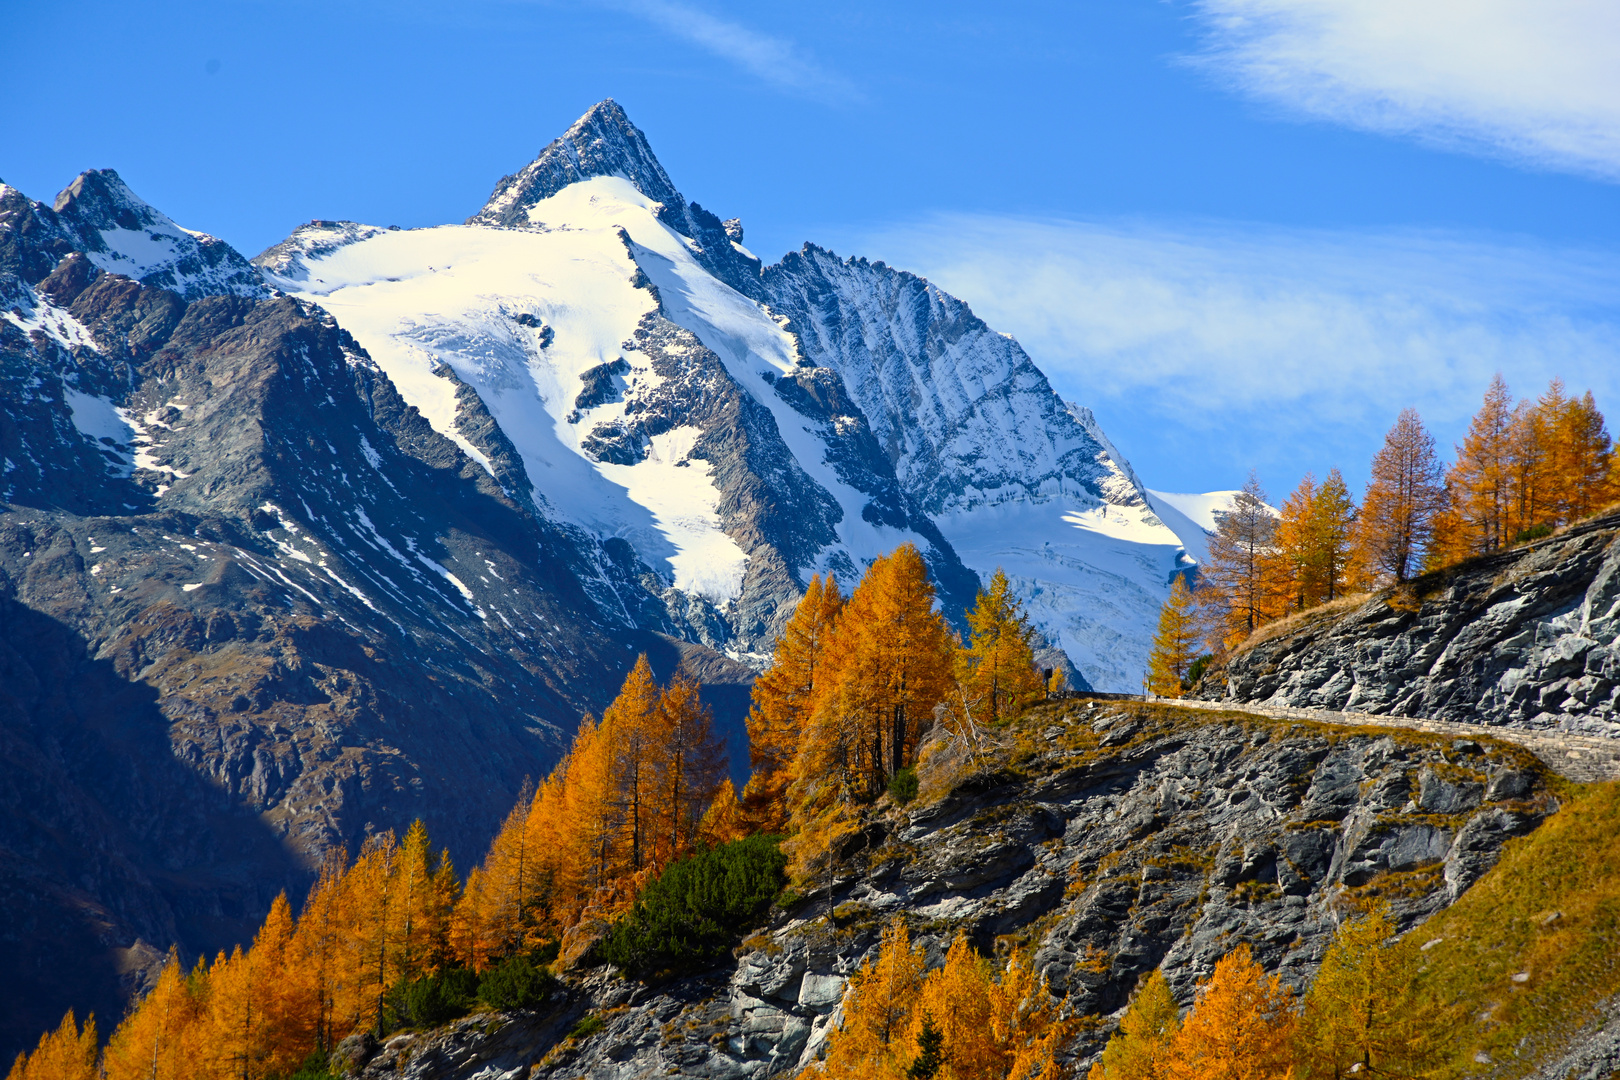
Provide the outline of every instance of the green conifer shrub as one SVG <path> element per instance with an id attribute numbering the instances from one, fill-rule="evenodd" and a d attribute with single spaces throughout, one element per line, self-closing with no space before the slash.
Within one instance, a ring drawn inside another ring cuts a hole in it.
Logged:
<path id="1" fill-rule="evenodd" d="M 547 969 L 537 966 L 526 956 L 519 954 L 507 958 L 483 976 L 478 985 L 478 998 L 496 1009 L 539 1008 L 549 999 L 555 980 Z"/>
<path id="2" fill-rule="evenodd" d="M 775 836 L 754 836 L 715 847 L 674 862 L 644 888 L 631 911 L 618 920 L 597 948 L 598 957 L 637 977 L 663 977 L 702 969 L 724 957 L 744 932 L 758 925 L 785 884 L 785 857 Z"/>

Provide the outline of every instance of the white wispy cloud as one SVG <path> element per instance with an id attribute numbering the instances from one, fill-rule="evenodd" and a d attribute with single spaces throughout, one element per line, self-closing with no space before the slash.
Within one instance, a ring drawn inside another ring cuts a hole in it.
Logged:
<path id="1" fill-rule="evenodd" d="M 830 101 L 852 101 L 860 98 L 858 88 L 847 78 L 817 63 L 796 44 L 713 15 L 689 5 L 665 0 L 618 0 L 610 5 L 645 19 L 762 80 L 803 96 Z"/>
<path id="2" fill-rule="evenodd" d="M 1537 394 L 1555 374 L 1620 410 L 1620 256 L 1503 240 L 1424 233 L 1349 233 L 1213 223 L 1038 221 L 980 216 L 945 216 L 854 238 L 857 249 L 916 271 L 968 302 L 992 327 L 1015 335 L 1064 396 L 1094 407 L 1150 484 L 1233 486 L 1251 464 L 1283 472 L 1338 463 L 1354 476 L 1402 406 L 1418 406 L 1443 440 L 1453 439 L 1477 406 L 1490 376 L 1500 369 L 1519 394 Z"/>
<path id="3" fill-rule="evenodd" d="M 1197 59 L 1241 91 L 1290 111 L 1363 129 L 1515 159 L 1530 165 L 1620 181 L 1620 4 L 1612 0 L 1194 0 L 1195 17 L 1207 34 L 1207 47 Z"/>

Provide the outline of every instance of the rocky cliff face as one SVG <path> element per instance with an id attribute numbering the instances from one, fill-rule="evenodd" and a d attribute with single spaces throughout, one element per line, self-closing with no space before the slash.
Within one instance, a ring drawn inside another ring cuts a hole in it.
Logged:
<path id="1" fill-rule="evenodd" d="M 832 881 L 748 938 L 731 967 L 672 985 L 642 986 L 600 971 L 576 974 L 561 1005 L 544 1013 L 468 1020 L 433 1034 L 402 1034 L 383 1046 L 350 1044 L 356 1071 L 367 1079 L 665 1075 L 712 1078 L 792 1075 L 815 1057 L 838 1020 L 845 987 L 889 920 L 903 918 L 936 964 L 957 933 L 966 933 L 986 955 L 1011 945 L 1032 949 L 1037 964 L 1073 1015 L 1097 1018 L 1077 1049 L 1083 1059 L 1098 1050 L 1140 976 L 1161 965 L 1183 1005 L 1217 958 L 1242 941 L 1295 988 L 1311 978 L 1340 917 L 1359 900 L 1387 900 L 1402 928 L 1415 925 L 1456 898 L 1493 865 L 1504 841 L 1531 830 L 1554 806 L 1543 765 L 1516 746 L 1147 706 L 1072 701 L 1035 710 L 978 763 L 939 743 L 923 770 L 924 798 L 909 811 L 880 802 L 841 850 Z M 588 1012 L 604 1021 L 602 1032 L 581 1040 L 564 1036 Z"/>
<path id="2" fill-rule="evenodd" d="M 1197 695 L 1208 699 L 1267 703 L 1620 737 L 1620 514 L 1579 523 L 1561 534 L 1428 576 L 1397 592 L 1377 594 L 1359 606 L 1306 616 L 1283 632 L 1241 651 L 1203 680 Z"/>

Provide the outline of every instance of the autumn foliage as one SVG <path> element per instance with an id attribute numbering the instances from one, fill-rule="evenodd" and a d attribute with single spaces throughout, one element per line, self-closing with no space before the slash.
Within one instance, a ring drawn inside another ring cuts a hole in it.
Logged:
<path id="1" fill-rule="evenodd" d="M 1176 697 L 1185 689 L 1192 663 L 1198 654 L 1199 636 L 1198 616 L 1194 608 L 1194 595 L 1188 586 L 1184 575 L 1177 575 L 1172 582 L 1170 597 L 1163 606 L 1149 659 L 1148 690 L 1155 695 Z"/>
<path id="2" fill-rule="evenodd" d="M 806 1070 L 802 1080 L 926 1080 L 991 1080 L 1065 1077 L 1058 1053 L 1073 1034 L 1073 1023 L 1059 1018 L 1059 1006 L 1025 954 L 1016 953 L 1002 966 L 981 958 L 964 937 L 956 938 L 939 969 L 926 973 L 921 949 L 913 946 L 903 922 L 886 928 L 876 959 L 868 958 L 853 979 L 844 1003 L 842 1027 L 830 1043 L 825 1062 Z"/>
<path id="3" fill-rule="evenodd" d="M 801 877 L 810 862 L 852 824 L 852 807 L 878 798 L 895 774 L 912 763 L 920 736 L 933 722 L 935 709 L 952 691 L 957 641 L 942 615 L 934 609 L 934 594 L 925 561 L 909 543 L 874 561 L 848 600 L 831 615 L 813 682 L 799 675 L 778 684 L 769 671 L 755 687 L 755 712 L 783 716 L 797 733 L 789 737 L 795 751 L 785 785 L 773 781 L 774 788 L 783 792 L 781 804 L 763 811 L 763 820 L 786 820 L 794 856 L 794 874 Z M 793 620 L 814 618 L 807 608 L 818 602 L 827 611 L 834 605 L 809 593 Z M 783 691 L 808 688 L 790 699 Z"/>
<path id="4" fill-rule="evenodd" d="M 1583 518 L 1620 496 L 1620 476 L 1615 467 L 1615 451 L 1604 422 L 1589 391 L 1579 398 L 1570 397 L 1557 379 L 1538 400 L 1514 402 L 1500 374 L 1493 381 L 1445 479 L 1446 498 L 1443 510 L 1436 516 L 1430 564 L 1438 565 L 1503 548 L 1537 529 L 1546 530 Z"/>
<path id="5" fill-rule="evenodd" d="M 1197 985 L 1192 1006 L 1183 1017 L 1161 971 L 1145 978 L 1088 1080 L 1342 1080 L 1356 1075 L 1411 1080 L 1432 1075 L 1446 1060 L 1453 1018 L 1412 992 L 1412 970 L 1392 943 L 1394 928 L 1381 910 L 1343 923 L 1302 1003 L 1274 976 L 1266 975 L 1243 944 L 1217 962 L 1211 975 Z"/>
<path id="6" fill-rule="evenodd" d="M 1433 1074 L 1445 1061 L 1449 1019 L 1434 1005 L 1414 1004 L 1408 968 L 1390 941 L 1394 929 L 1381 911 L 1341 925 L 1317 977 L 1301 1003 L 1277 976 L 1267 974 L 1242 944 L 1223 957 L 1193 991 L 1191 1007 L 1182 1013 L 1161 970 L 1144 977 L 1116 1032 L 1090 1070 L 1087 1080 L 1334 1080 L 1360 1075 L 1410 1080 Z M 963 936 L 952 944 L 940 969 L 927 972 L 922 948 L 913 945 L 902 922 L 887 928 L 876 957 L 866 959 L 844 999 L 842 1024 L 830 1040 L 824 1064 L 807 1069 L 800 1080 L 892 1080 L 1061 1077 L 1067 1075 L 1062 1052 L 1076 1031 L 1024 954 L 1016 953 L 1002 966 L 978 957 Z"/>
<path id="7" fill-rule="evenodd" d="M 962 643 L 938 609 L 926 562 L 912 544 L 875 559 L 846 602 L 833 579 L 814 579 L 777 642 L 775 664 L 755 682 L 749 726 L 754 771 L 741 800 L 745 817 L 754 829 L 785 832 L 793 857 L 792 874 L 802 879 L 841 836 L 854 828 L 858 807 L 876 799 L 914 766 L 921 737 L 938 721 L 968 740 L 978 728 L 1008 720 L 1045 696 L 1046 687 L 1032 657 L 1035 635 L 999 569 L 966 617 L 969 639 Z"/>
<path id="8" fill-rule="evenodd" d="M 1369 484 L 1359 508 L 1336 468 L 1320 484 L 1308 473 L 1277 511 L 1268 507 L 1266 494 L 1253 475 L 1216 523 L 1192 618 L 1205 628 L 1205 647 L 1217 655 L 1233 648 L 1267 624 L 1379 585 L 1400 587 L 1420 574 L 1540 536 L 1595 513 L 1620 498 L 1620 455 L 1590 392 L 1574 398 L 1556 378 L 1538 400 L 1515 402 L 1500 374 L 1492 382 L 1449 468 L 1441 462 L 1434 441 L 1414 409 L 1403 410 L 1372 461 Z"/>
<path id="9" fill-rule="evenodd" d="M 752 773 L 741 800 L 754 825 L 765 832 L 778 832 L 787 825 L 786 791 L 792 779 L 803 732 L 834 666 L 828 652 L 844 601 L 832 573 L 824 579 L 816 575 L 777 640 L 772 666 L 755 680 L 748 729 Z"/>

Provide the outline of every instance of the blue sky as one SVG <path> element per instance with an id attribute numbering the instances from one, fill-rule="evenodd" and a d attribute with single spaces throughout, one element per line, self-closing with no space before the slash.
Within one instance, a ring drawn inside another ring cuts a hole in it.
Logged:
<path id="1" fill-rule="evenodd" d="M 1083 0 L 1077 3 L 752 5 L 703 0 L 372 2 L 8 4 L 10 51 L 0 82 L 7 109 L 0 178 L 46 200 L 86 167 L 114 167 L 154 206 L 253 255 L 312 217 L 415 226 L 460 220 L 595 100 L 612 95 L 626 107 L 687 197 L 745 223 L 749 247 L 770 260 L 808 240 L 920 272 L 967 299 L 994 327 L 1017 335 L 1065 396 L 1091 406 L 1149 486 L 1171 491 L 1235 487 L 1252 465 L 1279 498 L 1306 471 L 1338 465 L 1355 484 L 1399 407 L 1416 404 L 1445 445 L 1458 438 L 1494 370 L 1528 394 L 1558 373 L 1620 419 L 1620 42 L 1620 7 L 1609 0 L 1434 0 Z"/>

